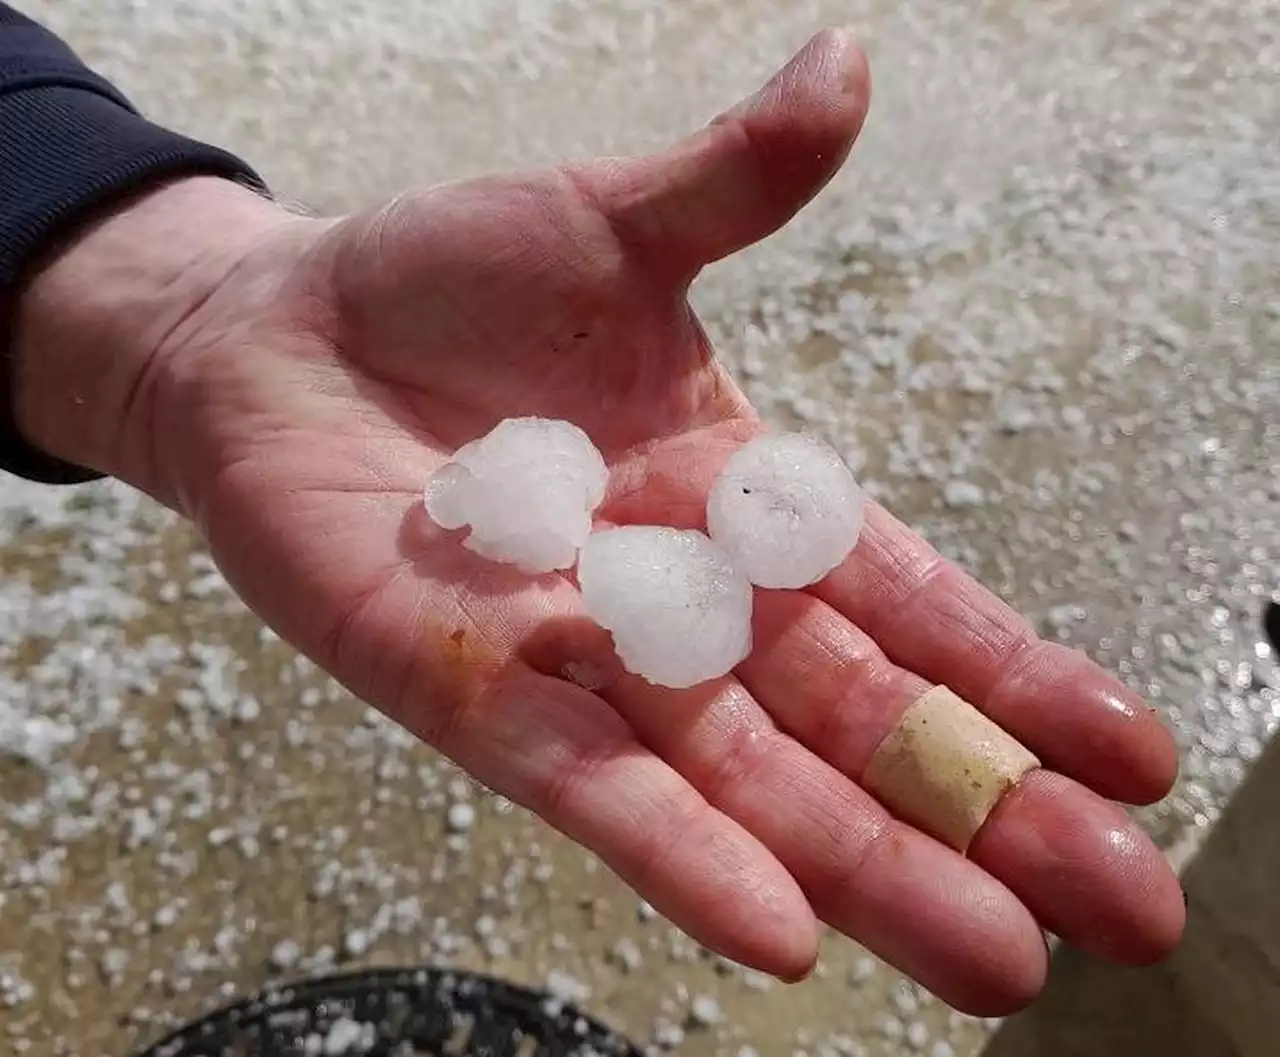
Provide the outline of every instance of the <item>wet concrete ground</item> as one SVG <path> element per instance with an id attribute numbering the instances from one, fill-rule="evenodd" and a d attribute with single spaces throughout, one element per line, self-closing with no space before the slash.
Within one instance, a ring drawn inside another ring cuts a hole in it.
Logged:
<path id="1" fill-rule="evenodd" d="M 1119 670 L 1170 718 L 1186 754 L 1178 792 L 1143 820 L 1180 862 L 1205 835 L 1280 719 L 1280 674 L 1257 629 L 1262 600 L 1280 590 L 1280 174 L 1274 88 L 1280 73 L 1280 5 L 1273 0 L 920 3 L 733 0 L 451 0 L 417 4 L 307 0 L 47 0 L 29 3 L 158 118 L 244 153 L 282 193 L 323 209 L 355 208 L 414 183 L 585 154 L 651 147 L 698 124 L 759 82 L 819 25 L 851 24 L 863 31 L 877 83 L 867 135 L 837 183 L 784 235 L 707 273 L 695 294 L 721 349 L 773 421 L 819 429 L 841 446 L 882 500 L 1055 635 Z M 335 964 L 447 961 L 569 991 L 642 1042 L 677 1044 L 682 1055 L 972 1053 L 988 1028 L 939 1006 L 842 940 L 829 940 L 817 979 L 784 988 L 715 962 L 659 920 L 586 856 L 333 690 L 232 600 L 184 526 L 113 485 L 55 492 L 0 481 L 0 1048 L 39 1056 L 118 1054 L 239 989 Z M 688 1024 L 697 997 L 715 997 L 722 1022 Z"/>

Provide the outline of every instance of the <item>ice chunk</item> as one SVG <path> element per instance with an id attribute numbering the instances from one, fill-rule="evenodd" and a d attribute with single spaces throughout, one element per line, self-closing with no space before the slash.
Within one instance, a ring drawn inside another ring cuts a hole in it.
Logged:
<path id="1" fill-rule="evenodd" d="M 503 421 L 488 434 L 459 448 L 453 459 L 430 478 L 423 493 L 427 512 L 435 522 L 445 529 L 471 528 L 463 545 L 491 560 L 515 565 L 531 574 L 571 568 L 592 527 L 592 514 L 605 495 L 608 472 L 602 456 L 584 432 L 570 422 L 535 418 L 514 418 Z"/>
<path id="2" fill-rule="evenodd" d="M 655 526 L 629 526 L 597 532 L 589 537 L 580 555 L 578 577 L 588 615 L 612 634 L 619 657 L 628 670 L 656 684 L 674 688 L 686 688 L 725 674 L 749 654 L 751 639 L 752 589 L 748 579 L 716 544 L 702 533 Z"/>
<path id="3" fill-rule="evenodd" d="M 817 438 L 798 433 L 763 435 L 736 451 L 713 484 L 707 506 L 708 531 L 712 539 L 724 549 L 752 583 L 765 588 L 799 588 L 817 582 L 847 557 L 857 541 L 863 522 L 864 497 L 848 467 L 835 450 Z"/>

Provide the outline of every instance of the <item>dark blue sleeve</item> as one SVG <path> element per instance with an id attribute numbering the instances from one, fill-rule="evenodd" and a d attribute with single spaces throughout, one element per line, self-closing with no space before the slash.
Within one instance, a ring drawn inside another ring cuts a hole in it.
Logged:
<path id="1" fill-rule="evenodd" d="M 99 475 L 46 456 L 25 442 L 15 426 L 8 339 L 9 319 L 29 264 L 98 210 L 156 181 L 185 175 L 214 174 L 263 190 L 261 179 L 241 160 L 218 148 L 191 140 L 147 121 L 113 85 L 86 67 L 62 39 L 0 2 L 0 469 L 44 483 L 77 483 Z"/>

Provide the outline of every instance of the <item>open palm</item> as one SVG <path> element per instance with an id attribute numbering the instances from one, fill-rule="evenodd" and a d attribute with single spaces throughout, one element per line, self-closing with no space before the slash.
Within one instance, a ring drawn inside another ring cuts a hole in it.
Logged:
<path id="1" fill-rule="evenodd" d="M 685 297 L 698 268 L 770 233 L 802 206 L 840 166 L 866 112 L 866 67 L 848 36 L 822 33 L 757 96 L 666 153 L 446 186 L 406 196 L 377 212 L 334 222 L 294 220 L 239 265 L 185 328 L 163 400 L 181 497 L 235 588 L 278 631 L 342 681 L 493 787 L 592 849 L 666 915 L 718 952 L 792 979 L 812 967 L 820 919 L 856 938 L 954 1004 L 976 1013 L 1007 1013 L 1037 993 L 1047 964 L 1041 928 L 1114 960 L 1139 962 L 1165 954 L 1182 929 L 1182 899 L 1161 856 L 1108 798 L 1145 803 L 1166 793 L 1176 767 L 1172 744 L 1142 703 L 1081 656 L 1039 641 L 1019 618 L 878 507 L 847 563 L 810 591 L 757 593 L 754 654 L 731 676 L 684 692 L 659 689 L 621 671 L 605 635 L 586 620 L 570 577 L 529 577 L 482 561 L 428 522 L 419 500 L 425 479 L 460 446 L 509 416 L 535 413 L 579 423 L 604 452 L 613 473 L 604 521 L 699 525 L 709 480 L 759 421 L 715 359 Z M 947 683 L 1034 750 L 1046 764 L 1004 798 L 965 856 L 893 819 L 857 782 L 874 748 L 930 683 Z"/>

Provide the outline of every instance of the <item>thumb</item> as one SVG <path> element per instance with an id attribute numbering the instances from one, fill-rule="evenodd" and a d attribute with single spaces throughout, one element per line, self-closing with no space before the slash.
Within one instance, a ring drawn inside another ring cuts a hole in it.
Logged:
<path id="1" fill-rule="evenodd" d="M 658 266 L 687 280 L 703 266 L 749 245 L 779 229 L 820 191 L 840 168 L 862 126 L 869 100 L 869 74 L 864 56 L 851 33 L 829 29 L 816 35 L 759 92 L 715 119 L 709 125 L 665 152 L 598 164 L 578 177 L 623 242 L 647 255 Z"/>

